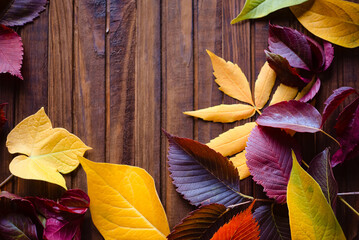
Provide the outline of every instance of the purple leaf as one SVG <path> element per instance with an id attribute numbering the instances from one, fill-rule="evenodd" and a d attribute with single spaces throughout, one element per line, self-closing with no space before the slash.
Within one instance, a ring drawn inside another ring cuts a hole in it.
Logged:
<path id="1" fill-rule="evenodd" d="M 53 218 L 51 218 L 46 220 L 46 226 L 44 232 L 44 239 L 59 240 L 80 240 L 81 238 L 81 227 L 80 229 L 82 218 L 76 221 L 61 221 L 57 219 Z"/>
<path id="2" fill-rule="evenodd" d="M 298 100 L 301 102 L 307 102 L 313 99 L 318 92 L 319 92 L 321 84 L 321 82 L 319 78 L 318 77 L 316 81 L 313 85 L 307 94 L 306 94 L 300 99 Z"/>
<path id="3" fill-rule="evenodd" d="M 322 72 L 325 64 L 325 54 L 322 46 L 318 43 L 312 39 L 307 36 L 305 36 L 310 46 L 312 53 L 313 60 L 313 64 L 310 70 L 310 71 L 315 73 Z"/>
<path id="4" fill-rule="evenodd" d="M 164 132 L 168 139 L 169 143 L 168 157 L 169 163 L 169 170 L 177 191 L 183 195 L 190 203 L 196 206 L 217 203 L 227 206 L 238 203 L 243 202 L 243 197 L 240 192 L 238 171 L 229 160 L 217 152 L 205 145 L 193 140 L 174 136 Z"/>
<path id="5" fill-rule="evenodd" d="M 286 27 L 283 27 L 276 25 L 269 24 L 269 35 L 268 42 L 270 51 L 286 59 L 289 63 L 291 67 L 304 69 L 309 71 L 313 68 L 311 47 L 307 40 L 306 36 L 294 29 Z"/>
<path id="6" fill-rule="evenodd" d="M 325 106 L 323 112 L 323 116 L 321 124 L 321 128 L 322 127 L 327 119 L 338 106 L 350 95 L 354 93 L 358 94 L 354 88 L 350 87 L 342 87 L 333 91 L 333 92 L 324 103 Z"/>
<path id="7" fill-rule="evenodd" d="M 271 128 L 259 126 L 256 126 L 252 131 L 247 142 L 246 153 L 247 165 L 254 181 L 263 186 L 267 196 L 275 199 L 278 203 L 282 203 L 286 202 L 287 183 L 288 183 L 292 165 L 292 158 L 291 151 L 294 150 L 297 156 L 299 156 L 298 146 L 292 137 L 280 129 Z M 296 158 L 301 160 L 301 157 Z"/>
<path id="8" fill-rule="evenodd" d="M 253 215 L 260 227 L 260 240 L 290 240 L 291 236 L 289 223 L 288 210 L 286 205 L 271 204 L 271 206 L 267 205 L 260 206 L 254 211 Z"/>
<path id="9" fill-rule="evenodd" d="M 336 181 L 334 177 L 332 169 L 330 165 L 330 153 L 327 147 L 323 152 L 319 153 L 310 163 L 309 167 L 308 172 L 320 186 L 328 202 L 333 208 L 335 207 L 338 190 L 338 186 Z"/>
<path id="10" fill-rule="evenodd" d="M 348 128 L 352 121 L 356 113 L 356 109 L 358 108 L 359 104 L 359 97 L 358 97 L 351 103 L 345 107 L 336 120 L 336 123 L 334 127 L 336 130 L 336 135 L 339 137 L 337 138 L 342 138 L 347 128 Z"/>
<path id="11" fill-rule="evenodd" d="M 11 5 L 2 15 L 0 20 L 0 24 L 2 24 L 8 26 L 21 26 L 27 23 L 32 21 L 37 17 L 40 15 L 38 14 L 44 10 L 45 10 L 45 6 L 47 2 L 47 0 L 14 0 Z"/>
<path id="12" fill-rule="evenodd" d="M 293 130 L 297 132 L 307 132 L 312 133 L 320 131 L 321 117 L 320 113 L 312 105 L 302 102 L 292 100 L 290 101 L 285 101 L 275 104 L 264 109 L 263 113 L 258 117 L 256 121 L 258 125 L 278 128 L 289 129 Z"/>
<path id="13" fill-rule="evenodd" d="M 0 219 L 0 238 L 3 240 L 37 240 L 38 238 L 37 233 L 36 226 L 29 217 L 21 214 L 17 214 L 13 213 L 5 216 L 1 216 Z"/>
<path id="14" fill-rule="evenodd" d="M 324 46 L 325 60 L 325 64 L 323 70 L 324 72 L 327 68 L 328 69 L 332 62 L 334 58 L 334 49 L 331 43 L 327 42 L 324 42 Z"/>

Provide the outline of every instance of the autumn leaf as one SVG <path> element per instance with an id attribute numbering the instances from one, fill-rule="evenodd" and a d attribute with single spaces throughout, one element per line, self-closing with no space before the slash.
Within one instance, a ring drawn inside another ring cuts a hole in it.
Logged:
<path id="1" fill-rule="evenodd" d="M 45 10 L 45 6 L 48 0 L 13 0 L 8 2 L 7 6 L 3 8 L 3 11 L 0 11 L 0 24 L 8 26 L 21 26 L 27 23 L 32 21 L 39 16 L 39 13 Z"/>
<path id="2" fill-rule="evenodd" d="M 243 151 L 239 153 L 233 157 L 229 159 L 237 169 L 238 171 L 239 177 L 240 175 L 240 180 L 242 180 L 250 176 L 250 173 L 247 164 L 246 165 L 247 160 L 245 156 L 246 152 L 244 149 Z"/>
<path id="3" fill-rule="evenodd" d="M 269 99 L 270 95 L 270 94 L 275 83 L 276 78 L 276 74 L 273 70 L 269 65 L 267 61 L 261 69 L 257 79 L 255 83 L 255 90 L 254 95 L 255 105 L 258 109 L 262 109 Z"/>
<path id="4" fill-rule="evenodd" d="M 251 212 L 254 202 L 245 210 L 234 217 L 227 223 L 220 228 L 213 236 L 211 240 L 254 240 L 259 240 L 259 228 L 258 224 L 253 217 Z"/>
<path id="5" fill-rule="evenodd" d="M 294 99 L 298 92 L 298 88 L 285 85 L 281 83 L 277 88 L 273 95 L 269 105 L 273 105 L 280 102 L 285 101 L 292 100 L 290 99 Z"/>
<path id="6" fill-rule="evenodd" d="M 238 172 L 231 162 L 220 154 L 207 146 L 191 139 L 177 137 L 166 133 L 169 143 L 168 158 L 169 170 L 177 191 L 193 205 L 197 206 L 215 203 L 221 204 L 228 206 L 242 202 L 246 196 L 240 193 Z"/>
<path id="7" fill-rule="evenodd" d="M 319 185 L 310 175 L 301 168 L 296 159 L 295 154 L 293 154 L 293 165 L 288 185 L 287 198 L 289 213 L 291 233 L 292 240 L 302 239 L 345 239 L 344 234 L 338 222 Z"/>
<path id="8" fill-rule="evenodd" d="M 0 24 L 0 50 L 1 48 L 0 55 L 0 73 L 9 73 L 21 79 L 23 79 L 20 71 L 22 63 L 23 57 L 23 46 L 21 38 L 16 32 L 9 28 L 5 26 Z"/>
<path id="9" fill-rule="evenodd" d="M 313 99 L 315 95 L 319 92 L 321 84 L 321 82 L 319 78 L 315 79 L 314 79 L 303 88 L 301 92 L 298 93 L 294 100 L 300 101 L 303 102 L 307 102 Z"/>
<path id="10" fill-rule="evenodd" d="M 247 143 L 246 151 L 247 165 L 254 181 L 263 186 L 267 196 L 274 199 L 279 203 L 284 203 L 286 200 L 286 196 L 287 184 L 289 179 L 292 162 L 291 159 L 291 149 L 295 149 L 296 153 L 300 156 L 299 152 L 299 148 L 294 139 L 290 135 L 279 129 L 257 126 L 252 131 Z"/>
<path id="11" fill-rule="evenodd" d="M 349 48 L 353 48 L 359 46 L 359 4 L 341 0 L 309 0 L 309 1 L 297 6 L 293 6 L 290 8 L 293 13 L 301 24 L 313 34 L 328 41 L 341 46 Z"/>
<path id="12" fill-rule="evenodd" d="M 21 178 L 39 180 L 45 181 L 59 185 L 66 189 L 66 185 L 65 180 L 60 173 L 66 174 L 76 169 L 79 163 L 77 157 L 82 155 L 91 148 L 85 145 L 79 138 L 62 128 L 53 128 L 51 123 L 43 108 L 36 113 L 28 117 L 18 124 L 8 135 L 6 145 L 10 153 L 14 154 L 16 153 L 20 154 L 12 160 L 9 167 L 12 174 Z"/>
<path id="13" fill-rule="evenodd" d="M 7 104 L 6 103 L 2 103 L 1 105 L 0 103 L 0 129 L 2 128 L 7 121 L 5 114 L 4 108 Z"/>
<path id="14" fill-rule="evenodd" d="M 0 216 L 0 238 L 4 240 L 13 239 L 26 239 L 37 240 L 38 238 L 37 232 L 36 230 L 36 226 L 29 217 L 19 213 L 10 213 L 10 214 L 4 216 L 4 215 Z"/>
<path id="15" fill-rule="evenodd" d="M 263 17 L 277 10 L 305 2 L 306 0 L 283 0 L 279 1 L 275 0 L 246 0 L 246 2 L 241 12 L 236 18 L 231 21 L 231 25 L 247 19 L 251 19 Z"/>
<path id="16" fill-rule="evenodd" d="M 88 193 L 90 197 L 91 201 L 90 209 L 93 222 L 104 238 L 109 240 L 112 239 L 165 239 L 170 232 L 165 212 L 157 194 L 153 178 L 147 173 L 144 169 L 132 166 L 93 162 L 79 156 L 80 162 L 86 173 L 87 177 Z"/>

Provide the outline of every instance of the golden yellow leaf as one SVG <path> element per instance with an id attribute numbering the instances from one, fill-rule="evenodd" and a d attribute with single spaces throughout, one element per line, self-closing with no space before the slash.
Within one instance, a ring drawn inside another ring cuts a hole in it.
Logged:
<path id="1" fill-rule="evenodd" d="M 239 153 L 233 157 L 229 159 L 234 165 L 237 169 L 240 177 L 240 180 L 244 179 L 250 176 L 249 168 L 248 167 L 246 163 L 247 160 L 246 159 L 245 155 L 246 151 L 244 149 L 243 151 Z"/>
<path id="2" fill-rule="evenodd" d="M 230 156 L 241 151 L 246 147 L 246 143 L 250 133 L 252 129 L 256 126 L 256 122 L 252 122 L 239 126 L 238 126 L 228 131 L 221 134 L 216 138 L 211 140 L 207 145 L 209 147 L 220 153 L 224 156 Z"/>
<path id="3" fill-rule="evenodd" d="M 229 61 L 227 62 L 223 59 L 217 56 L 213 53 L 208 50 L 207 51 L 211 59 L 214 71 L 214 74 L 216 78 L 216 83 L 220 86 L 219 89 L 228 95 L 238 100 L 254 105 L 248 81 L 246 77 L 242 71 L 237 64 L 233 64 L 233 63 Z"/>
<path id="4" fill-rule="evenodd" d="M 341 0 L 309 0 L 309 1 L 299 5 L 293 6 L 290 8 L 301 24 L 312 33 L 317 36 L 333 43 L 344 47 L 353 48 L 359 46 L 359 4 Z"/>
<path id="5" fill-rule="evenodd" d="M 224 123 L 233 122 L 239 120 L 246 119 L 254 115 L 255 111 L 254 107 L 249 105 L 243 104 L 232 104 L 230 105 L 222 104 L 217 106 L 216 106 L 198 110 L 196 111 L 192 111 L 184 112 L 184 114 L 195 117 L 200 118 L 204 120 L 216 122 L 220 122 Z"/>
<path id="6" fill-rule="evenodd" d="M 21 154 L 13 159 L 9 167 L 12 174 L 21 178 L 28 179 L 41 180 L 60 185 L 66 189 L 66 185 L 65 180 L 60 173 L 68 173 L 74 170 L 78 166 L 79 162 L 77 157 L 82 155 L 91 148 L 87 146 L 76 136 L 70 133 L 66 130 L 62 128 L 53 128 L 50 120 L 42 107 L 37 113 L 28 117 L 18 124 L 8 135 L 6 145 L 10 153 L 14 154 L 17 153 Z"/>
<path id="7" fill-rule="evenodd" d="M 268 62 L 265 62 L 265 63 L 261 69 L 257 79 L 255 83 L 255 104 L 258 109 L 262 109 L 269 99 L 272 89 L 275 83 L 276 78 L 276 74 L 274 70 L 269 66 Z"/>
<path id="8" fill-rule="evenodd" d="M 272 105 L 282 101 L 286 101 L 294 99 L 298 92 L 298 89 L 296 88 L 287 86 L 283 84 L 280 84 L 277 88 L 275 92 L 269 105 Z"/>
<path id="9" fill-rule="evenodd" d="M 144 169 L 132 166 L 103 163 L 96 163 L 81 157 L 78 157 L 87 175 L 88 194 L 91 200 L 90 209 L 93 222 L 102 235 L 106 240 L 139 239 L 143 240 L 150 239 L 166 239 L 166 236 L 170 233 L 167 218 L 156 191 L 153 179 Z"/>

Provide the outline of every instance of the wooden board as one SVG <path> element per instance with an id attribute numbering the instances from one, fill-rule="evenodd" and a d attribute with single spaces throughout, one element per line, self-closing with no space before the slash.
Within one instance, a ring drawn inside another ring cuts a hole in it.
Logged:
<path id="1" fill-rule="evenodd" d="M 171 228 L 179 222 L 193 207 L 176 192 L 167 169 L 167 142 L 160 129 L 182 137 L 187 137 L 205 143 L 232 127 L 256 119 L 254 118 L 230 124 L 211 123 L 185 116 L 182 112 L 236 101 L 222 93 L 214 81 L 213 71 L 206 49 L 240 66 L 250 82 L 251 88 L 265 59 L 263 50 L 267 48 L 268 22 L 294 27 L 310 35 L 297 21 L 287 8 L 261 19 L 245 21 L 231 26 L 230 22 L 240 11 L 246 0 L 208 0 L 204 1 L 182 0 L 106 0 L 51 0 L 46 9 L 34 22 L 18 29 L 24 43 L 23 81 L 6 74 L 0 75 L 0 102 L 7 102 L 6 113 L 8 122 L 0 133 L 0 182 L 9 175 L 8 166 L 12 158 L 5 146 L 6 136 L 17 123 L 43 106 L 56 127 L 63 127 L 79 136 L 85 143 L 94 149 L 85 154 L 92 161 L 135 165 L 146 169 L 154 178 L 157 190 L 165 208 Z M 321 75 L 323 86 L 316 100 L 316 107 L 322 112 L 324 100 L 339 86 L 351 86 L 359 89 L 359 49 L 345 49 L 335 46 L 335 59 L 329 70 Z M 3 189 L 22 195 L 35 195 L 56 199 L 63 193 L 63 189 L 43 182 L 23 180 L 14 177 Z M 359 191 L 358 158 L 335 169 L 340 192 Z M 336 214 L 349 240 L 359 236 L 359 219 L 338 200 Z M 305 135 L 304 157 L 308 161 L 328 144 L 335 148 L 334 142 L 322 135 Z M 65 177 L 68 187 L 87 190 L 85 173 L 81 167 Z M 249 178 L 241 182 L 241 192 L 262 198 L 266 197 L 261 188 Z M 83 239 L 102 239 L 91 220 L 90 214 L 87 214 L 83 229 Z M 359 197 L 346 197 L 349 203 L 359 211 Z M 331 117 L 325 127 L 330 132 L 336 117 Z"/>

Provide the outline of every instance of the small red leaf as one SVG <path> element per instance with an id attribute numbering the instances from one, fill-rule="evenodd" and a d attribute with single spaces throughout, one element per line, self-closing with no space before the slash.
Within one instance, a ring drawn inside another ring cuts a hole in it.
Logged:
<path id="1" fill-rule="evenodd" d="M 258 125 L 278 128 L 289 129 L 293 130 L 297 132 L 307 132 L 312 133 L 320 131 L 320 126 L 322 118 L 319 112 L 312 105 L 302 102 L 292 100 L 287 102 L 285 101 L 275 104 L 264 109 L 263 113 L 258 117 L 256 121 Z"/>
<path id="2" fill-rule="evenodd" d="M 4 106 L 8 104 L 4 103 L 1 103 L 3 104 L 0 104 L 0 129 L 3 127 L 7 120 L 5 116 Z"/>
<path id="3" fill-rule="evenodd" d="M 323 71 L 325 71 L 329 67 L 332 62 L 334 58 L 334 49 L 331 43 L 327 42 L 324 42 L 324 47 L 325 59 L 325 63 Z"/>
<path id="4" fill-rule="evenodd" d="M 320 88 L 321 84 L 321 82 L 319 78 L 318 77 L 316 81 L 313 85 L 307 94 L 306 94 L 301 98 L 298 100 L 301 102 L 307 102 L 314 98 L 315 96 L 318 92 Z"/>
<path id="5" fill-rule="evenodd" d="M 21 38 L 16 32 L 9 28 L 5 26 L 0 24 L 0 50 L 1 48 L 0 55 L 0 73 L 9 73 L 22 79 L 23 79 L 20 71 L 22 63 L 23 57 L 23 50 Z"/>
<path id="6" fill-rule="evenodd" d="M 245 210 L 234 217 L 226 224 L 221 227 L 213 236 L 210 240 L 259 240 L 259 228 L 258 224 L 255 220 L 251 212 L 254 202 Z"/>

